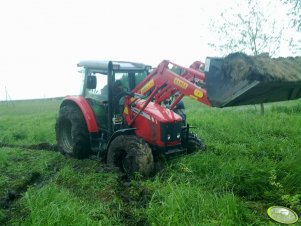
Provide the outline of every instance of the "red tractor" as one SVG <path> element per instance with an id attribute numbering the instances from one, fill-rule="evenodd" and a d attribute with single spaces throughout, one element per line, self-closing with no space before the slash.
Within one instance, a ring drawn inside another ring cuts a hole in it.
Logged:
<path id="1" fill-rule="evenodd" d="M 230 88 L 232 80 L 226 80 L 228 76 L 221 76 L 221 58 L 208 58 L 205 65 L 199 62 L 193 63 L 189 69 L 164 60 L 158 67 L 152 70 L 150 66 L 138 63 L 114 61 L 82 61 L 78 65 L 84 78 L 81 96 L 67 96 L 61 104 L 56 126 L 56 136 L 60 150 L 65 154 L 78 158 L 84 158 L 94 153 L 103 159 L 110 165 L 119 167 L 128 174 L 136 172 L 146 176 L 152 172 L 154 165 L 154 157 L 161 155 L 174 155 L 178 153 L 190 153 L 200 149 L 202 144 L 195 134 L 190 132 L 190 125 L 183 123 L 183 117 L 173 111 L 184 95 L 210 106 L 222 107 L 253 103 L 260 103 L 300 98 L 301 94 L 300 83 L 282 82 L 266 83 L 259 81 L 247 81 L 236 83 Z M 168 108 L 163 103 L 173 97 L 176 93 L 181 95 L 174 99 Z M 207 98 L 207 90 L 211 97 Z M 201 67 L 207 72 L 202 73 Z"/>
<path id="2" fill-rule="evenodd" d="M 111 165 L 118 166 L 127 173 L 140 172 L 143 176 L 152 173 L 154 162 L 154 157 L 161 154 L 170 155 L 195 151 L 201 148 L 202 144 L 195 134 L 191 133 L 189 125 L 183 125 L 181 116 L 172 111 L 177 103 L 185 96 L 189 96 L 194 99 L 209 105 L 205 90 L 194 84 L 195 81 L 202 82 L 204 74 L 193 69 L 181 67 L 164 60 L 158 67 L 150 72 L 151 67 L 143 64 L 128 62 L 121 62 L 83 61 L 78 64 L 84 77 L 82 92 L 80 96 L 67 96 L 61 104 L 56 126 L 56 136 L 60 150 L 65 154 L 78 158 L 84 158 L 96 153 Z M 168 109 L 162 104 L 177 92 L 181 94 L 175 99 Z"/>

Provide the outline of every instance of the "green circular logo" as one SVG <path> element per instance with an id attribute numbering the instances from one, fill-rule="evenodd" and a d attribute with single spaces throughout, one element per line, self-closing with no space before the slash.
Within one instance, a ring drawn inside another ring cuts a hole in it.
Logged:
<path id="1" fill-rule="evenodd" d="M 288 224 L 292 224 L 298 221 L 298 215 L 292 210 L 288 208 L 279 206 L 271 206 L 267 211 L 268 216 L 274 220 L 280 223 Z"/>

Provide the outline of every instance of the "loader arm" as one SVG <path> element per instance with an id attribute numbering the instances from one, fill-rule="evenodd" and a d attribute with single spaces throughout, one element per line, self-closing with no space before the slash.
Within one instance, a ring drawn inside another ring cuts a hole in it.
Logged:
<path id="1" fill-rule="evenodd" d="M 205 64 L 203 62 L 199 61 L 195 61 L 190 67 L 190 69 L 192 69 L 198 72 L 198 74 L 196 75 L 191 75 L 193 74 L 188 75 L 187 79 L 189 80 L 193 79 L 192 78 L 197 80 L 201 82 L 202 83 L 204 83 L 205 77 L 205 73 L 203 71 L 204 67 L 205 69 Z"/>
<path id="2" fill-rule="evenodd" d="M 180 92 L 183 96 L 187 96 L 205 104 L 211 106 L 207 96 L 206 90 L 198 86 L 193 83 L 193 78 L 197 78 L 199 80 L 204 81 L 205 75 L 197 70 L 190 68 L 186 68 L 165 60 L 160 63 L 158 67 L 147 76 L 137 87 L 133 89 L 133 92 L 145 95 L 153 93 L 154 101 L 156 103 L 161 104 L 161 102 L 168 98 L 176 92 Z M 171 66 L 174 66 L 178 68 L 182 69 L 183 72 L 179 75 L 171 70 Z M 158 89 L 155 94 L 153 91 L 154 87 Z"/>
<path id="3" fill-rule="evenodd" d="M 204 78 L 204 74 L 194 69 L 190 68 L 186 68 L 170 62 L 165 60 L 160 63 L 158 67 L 154 70 L 141 82 L 132 91 L 136 93 L 148 96 L 138 114 L 133 118 L 129 124 L 131 126 L 137 117 L 146 107 L 151 101 L 158 104 L 161 104 L 161 102 L 168 98 L 176 92 L 180 92 L 181 94 L 173 103 L 169 109 L 173 109 L 183 96 L 187 96 L 195 100 L 205 104 L 211 107 L 211 103 L 208 101 L 206 90 L 205 90 L 189 81 L 187 78 L 191 79 L 195 77 L 200 78 L 203 82 Z M 136 101 L 140 101 L 135 98 L 126 97 L 125 108 L 127 112 L 130 107 Z M 171 65 L 182 69 L 183 73 L 182 72 L 180 76 L 171 70 Z"/>
<path id="4" fill-rule="evenodd" d="M 194 63 L 198 63 L 198 67 L 197 66 L 188 68 L 183 67 L 174 63 L 169 62 L 169 66 L 172 65 L 172 68 L 176 68 L 179 70 L 180 68 L 180 72 L 181 73 L 177 74 L 194 84 L 198 85 L 198 87 L 202 87 L 200 86 L 204 85 L 205 75 L 204 73 L 197 70 L 200 66 L 201 62 L 197 61 Z M 166 86 L 161 92 L 161 96 L 160 94 L 156 95 L 157 101 L 159 103 L 160 103 L 176 93 L 178 91 L 175 87 L 171 86 Z M 176 99 L 171 109 L 182 99 L 184 95 L 182 95 L 177 99 Z"/>

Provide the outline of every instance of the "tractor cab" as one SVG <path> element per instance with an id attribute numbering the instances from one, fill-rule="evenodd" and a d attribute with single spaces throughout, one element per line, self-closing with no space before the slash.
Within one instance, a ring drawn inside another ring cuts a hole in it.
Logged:
<path id="1" fill-rule="evenodd" d="M 147 76 L 151 68 L 151 66 L 139 63 L 119 61 L 80 61 L 77 66 L 82 68 L 81 72 L 84 76 L 81 94 L 87 101 L 93 110 L 99 131 L 103 132 L 106 137 L 110 137 L 113 132 L 124 127 L 122 115 L 124 103 L 124 96 L 130 91 Z"/>

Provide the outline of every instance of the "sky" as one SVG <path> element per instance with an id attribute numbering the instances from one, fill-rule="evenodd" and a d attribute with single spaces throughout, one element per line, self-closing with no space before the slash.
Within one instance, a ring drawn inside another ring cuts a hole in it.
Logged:
<path id="1" fill-rule="evenodd" d="M 206 56 L 217 56 L 216 52 L 209 48 L 207 44 L 212 38 L 207 28 L 211 18 L 217 18 L 221 11 L 233 4 L 233 0 L 151 0 L 57 0 L 9 0 L 11 1 L 0 1 L 0 100 L 5 100 L 8 94 L 11 100 L 56 97 L 79 93 L 80 78 L 77 73 L 78 69 L 76 65 L 81 60 L 119 60 L 139 62 L 155 66 L 165 59 L 187 67 L 196 60 L 205 60 Z"/>

